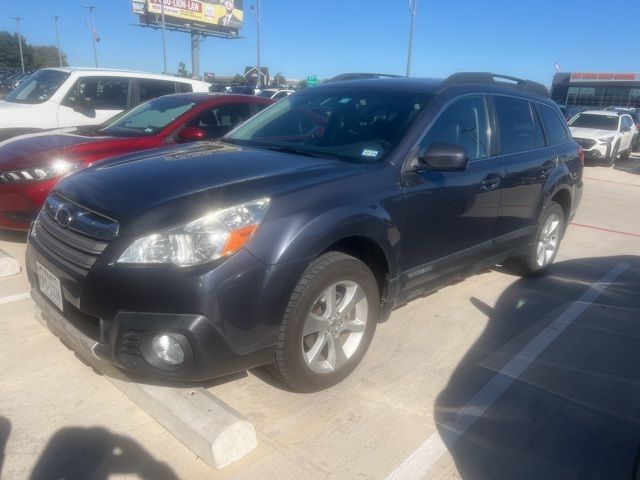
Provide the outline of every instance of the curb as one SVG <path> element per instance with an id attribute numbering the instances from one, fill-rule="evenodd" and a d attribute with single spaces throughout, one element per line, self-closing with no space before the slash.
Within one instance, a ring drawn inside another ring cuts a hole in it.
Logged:
<path id="1" fill-rule="evenodd" d="M 36 304 L 35 309 L 35 319 L 57 336 L 77 354 L 165 428 L 188 448 L 212 467 L 220 469 L 238 460 L 257 447 L 257 440 L 254 425 L 239 413 L 203 388 L 181 388 L 137 383 L 111 364 L 96 357 L 91 346 L 86 343 L 92 341 L 63 318 L 59 312 L 45 306 L 44 313 Z"/>
<path id="2" fill-rule="evenodd" d="M 13 257 L 8 254 L 2 250 L 0 250 L 0 278 L 6 277 L 14 275 L 21 273 L 21 267 L 19 262 Z"/>

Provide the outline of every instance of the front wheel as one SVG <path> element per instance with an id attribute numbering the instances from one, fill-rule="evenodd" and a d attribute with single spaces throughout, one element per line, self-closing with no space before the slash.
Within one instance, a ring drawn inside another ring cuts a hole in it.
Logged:
<path id="1" fill-rule="evenodd" d="M 619 145 L 617 142 L 613 149 L 612 153 L 607 159 L 607 164 L 608 166 L 612 166 L 614 165 L 618 155 Z"/>
<path id="2" fill-rule="evenodd" d="M 534 241 L 528 252 L 525 256 L 510 259 L 506 264 L 509 269 L 522 276 L 535 276 L 540 275 L 546 272 L 553 262 L 557 254 L 564 230 L 565 221 L 563 209 L 558 203 L 551 201 L 544 211 L 540 218 Z"/>
<path id="3" fill-rule="evenodd" d="M 292 293 L 280 330 L 274 360 L 270 368 L 278 379 L 293 389 L 302 392 L 313 392 L 328 388 L 340 382 L 354 370 L 363 357 L 373 337 L 378 319 L 380 300 L 379 289 L 375 278 L 368 267 L 358 259 L 339 252 L 330 252 L 319 257 L 306 269 Z"/>

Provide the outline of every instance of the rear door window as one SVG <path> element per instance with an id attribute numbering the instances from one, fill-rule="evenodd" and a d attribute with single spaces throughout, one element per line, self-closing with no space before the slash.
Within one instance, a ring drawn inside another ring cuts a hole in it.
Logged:
<path id="1" fill-rule="evenodd" d="M 172 94 L 176 92 L 175 82 L 171 81 L 144 79 L 139 79 L 139 88 L 140 102 L 142 102 L 155 98 L 169 94 Z"/>
<path id="2" fill-rule="evenodd" d="M 534 149 L 536 145 L 535 140 L 534 126 L 528 100 L 504 96 L 493 96 L 499 129 L 502 154 L 510 154 L 527 151 Z"/>
<path id="3" fill-rule="evenodd" d="M 537 109 L 540 115 L 547 138 L 551 146 L 556 146 L 565 142 L 568 138 L 568 134 L 565 126 L 565 122 L 563 122 L 554 110 L 550 107 L 538 103 Z"/>

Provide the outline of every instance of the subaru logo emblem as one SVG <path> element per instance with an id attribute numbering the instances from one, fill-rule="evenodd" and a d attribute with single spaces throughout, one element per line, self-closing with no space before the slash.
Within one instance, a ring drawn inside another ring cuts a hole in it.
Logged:
<path id="1" fill-rule="evenodd" d="M 64 205 L 60 205 L 56 212 L 55 219 L 58 224 L 63 227 L 68 227 L 71 222 L 73 218 L 72 214 L 69 211 Z"/>

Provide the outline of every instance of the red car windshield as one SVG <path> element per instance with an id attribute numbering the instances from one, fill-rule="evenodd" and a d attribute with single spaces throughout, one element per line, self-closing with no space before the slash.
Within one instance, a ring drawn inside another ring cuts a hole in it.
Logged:
<path id="1" fill-rule="evenodd" d="M 142 104 L 127 112 L 117 116 L 100 129 L 100 132 L 115 136 L 148 136 L 153 135 L 159 132 L 179 117 L 193 108 L 197 103 L 191 98 L 187 98 L 180 96 L 169 96 L 158 98 Z"/>

